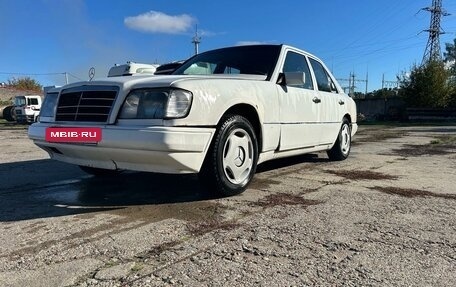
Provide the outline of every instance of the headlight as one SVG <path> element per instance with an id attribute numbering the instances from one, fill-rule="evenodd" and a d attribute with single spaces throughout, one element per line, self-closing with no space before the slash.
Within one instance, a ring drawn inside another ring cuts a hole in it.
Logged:
<path id="1" fill-rule="evenodd" d="M 165 117 L 170 118 L 179 118 L 184 117 L 187 115 L 191 105 L 192 99 L 192 93 L 184 90 L 179 90 L 175 89 L 170 91 L 168 101 Z"/>
<path id="2" fill-rule="evenodd" d="M 120 113 L 119 118 L 124 119 L 153 119 L 176 118 L 181 118 L 187 116 L 192 102 L 192 93 L 188 91 L 177 89 L 138 89 L 130 92 L 123 105 Z"/>

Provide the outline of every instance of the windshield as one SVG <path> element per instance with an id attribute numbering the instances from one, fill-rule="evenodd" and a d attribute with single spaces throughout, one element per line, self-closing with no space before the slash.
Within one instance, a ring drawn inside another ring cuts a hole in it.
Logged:
<path id="1" fill-rule="evenodd" d="M 255 45 L 253 46 L 241 46 L 219 49 L 210 51 L 194 56 L 186 62 L 173 73 L 175 75 L 199 75 L 222 74 L 244 74 L 265 75 L 268 81 L 272 74 L 281 50 L 281 46 L 277 45 Z"/>
<path id="2" fill-rule="evenodd" d="M 14 105 L 17 106 L 22 106 L 26 105 L 26 98 L 23 96 L 16 96 L 14 101 Z"/>

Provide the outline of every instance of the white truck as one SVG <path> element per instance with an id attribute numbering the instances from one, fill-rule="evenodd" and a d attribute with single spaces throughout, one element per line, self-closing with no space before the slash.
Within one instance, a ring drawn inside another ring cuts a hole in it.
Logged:
<path id="1" fill-rule="evenodd" d="M 138 63 L 130 61 L 129 61 L 125 64 L 121 65 L 117 65 L 117 64 L 110 68 L 109 72 L 108 73 L 108 77 L 130 76 L 136 74 L 154 74 L 158 66 L 160 65 L 156 64 L 148 64 Z"/>
<path id="2" fill-rule="evenodd" d="M 42 97 L 39 95 L 23 95 L 19 96 L 16 96 L 14 100 L 14 112 L 16 119 L 17 123 L 33 123 L 37 121 L 40 111 L 42 103 Z"/>

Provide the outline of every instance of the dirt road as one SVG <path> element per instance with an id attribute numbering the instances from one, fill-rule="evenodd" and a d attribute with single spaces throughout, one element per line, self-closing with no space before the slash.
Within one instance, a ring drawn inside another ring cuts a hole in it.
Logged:
<path id="1" fill-rule="evenodd" d="M 342 162 L 330 162 L 323 153 L 276 161 L 261 165 L 253 183 L 243 195 L 229 198 L 214 198 L 201 188 L 195 176 L 175 176 L 141 173 L 125 173 L 114 178 L 94 178 L 83 173 L 77 167 L 48 160 L 47 154 L 33 145 L 26 137 L 26 127 L 0 125 L 0 286 L 324 286 L 456 286 L 456 126 L 390 128 L 363 125 L 355 139 L 350 158 Z"/>

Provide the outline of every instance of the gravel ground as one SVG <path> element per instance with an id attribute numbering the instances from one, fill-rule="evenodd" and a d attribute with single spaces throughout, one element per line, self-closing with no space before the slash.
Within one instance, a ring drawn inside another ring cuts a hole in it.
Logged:
<path id="1" fill-rule="evenodd" d="M 52 161 L 26 138 L 26 127 L 0 124 L 2 147 L 0 154 L 0 281 L 0 286 L 293 286 L 456 286 L 456 126 L 387 127 L 383 126 L 362 126 L 355 137 L 350 158 L 341 162 L 330 162 L 324 153 L 315 154 L 274 161 L 261 165 L 253 183 L 243 195 L 227 198 L 214 198 L 200 187 L 195 176 L 175 176 L 141 173 L 125 173 L 115 178 L 99 179 L 86 175 L 74 166 Z"/>

